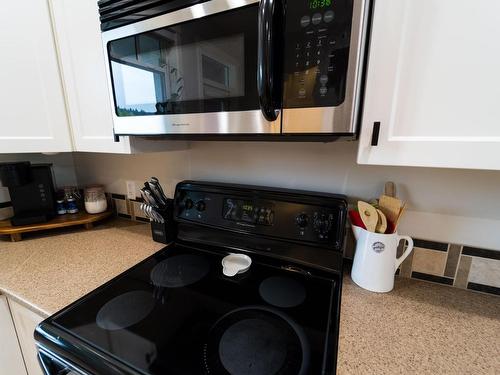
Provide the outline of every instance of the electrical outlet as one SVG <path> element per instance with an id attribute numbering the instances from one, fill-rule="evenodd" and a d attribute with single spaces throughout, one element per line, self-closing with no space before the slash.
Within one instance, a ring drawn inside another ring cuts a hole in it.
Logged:
<path id="1" fill-rule="evenodd" d="M 135 181 L 129 181 L 131 180 L 127 181 L 126 180 L 127 197 L 130 199 L 136 199 L 136 186 Z"/>

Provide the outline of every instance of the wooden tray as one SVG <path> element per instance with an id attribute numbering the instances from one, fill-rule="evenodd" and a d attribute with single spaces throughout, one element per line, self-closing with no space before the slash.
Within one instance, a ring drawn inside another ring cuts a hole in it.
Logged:
<path id="1" fill-rule="evenodd" d="M 45 230 L 78 225 L 83 225 L 85 229 L 91 229 L 93 226 L 93 222 L 99 221 L 108 217 L 114 212 L 110 211 L 106 211 L 102 213 L 94 214 L 89 214 L 83 211 L 73 214 L 67 214 L 58 216 L 51 220 L 46 222 L 34 224 L 18 226 L 12 226 L 9 220 L 0 221 L 0 235 L 9 235 L 12 242 L 21 241 L 23 232 L 24 233 Z"/>

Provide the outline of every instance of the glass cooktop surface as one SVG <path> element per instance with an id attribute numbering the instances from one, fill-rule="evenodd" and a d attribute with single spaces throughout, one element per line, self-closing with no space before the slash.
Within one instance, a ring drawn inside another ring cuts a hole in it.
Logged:
<path id="1" fill-rule="evenodd" d="M 94 347 L 105 355 L 109 355 L 137 371 L 146 374 L 196 374 L 200 373 L 231 374 L 291 374 L 321 373 L 324 363 L 325 347 L 332 338 L 328 333 L 331 322 L 335 317 L 333 297 L 336 286 L 334 280 L 317 276 L 296 268 L 288 268 L 286 262 L 251 255 L 253 263 L 247 272 L 231 277 L 223 276 L 221 261 L 227 253 L 173 245 L 157 253 L 98 289 L 54 317 L 53 323 Z"/>

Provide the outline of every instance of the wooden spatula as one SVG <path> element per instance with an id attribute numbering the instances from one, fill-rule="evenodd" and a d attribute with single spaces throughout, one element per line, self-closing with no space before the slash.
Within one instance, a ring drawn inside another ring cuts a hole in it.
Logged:
<path id="1" fill-rule="evenodd" d="M 367 230 L 371 232 L 375 232 L 378 221 L 378 214 L 376 209 L 371 205 L 363 201 L 358 201 L 358 209 L 361 219 Z"/>
<path id="2" fill-rule="evenodd" d="M 396 197 L 396 187 L 394 183 L 395 182 L 389 181 L 385 183 L 384 190 L 384 195 L 391 197 Z"/>
<path id="3" fill-rule="evenodd" d="M 396 219 L 394 222 L 394 231 L 396 231 L 398 226 L 398 224 L 406 208 L 406 202 L 404 202 Z"/>
<path id="4" fill-rule="evenodd" d="M 402 204 L 401 200 L 397 199 L 398 198 L 390 197 L 385 195 L 381 195 L 379 199 L 379 208 L 385 215 L 387 219 L 394 224 L 399 215 Z"/>

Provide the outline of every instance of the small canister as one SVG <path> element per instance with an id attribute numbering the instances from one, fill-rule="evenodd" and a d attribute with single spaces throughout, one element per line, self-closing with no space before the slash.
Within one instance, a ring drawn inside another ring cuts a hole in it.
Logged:
<path id="1" fill-rule="evenodd" d="M 71 197 L 66 199 L 66 212 L 72 214 L 76 213 L 79 211 L 77 205 L 75 198 Z"/>
<path id="2" fill-rule="evenodd" d="M 103 185 L 93 185 L 85 188 L 84 193 L 85 208 L 88 213 L 93 214 L 100 213 L 106 211 L 107 207 L 107 200 L 105 194 Z"/>
<path id="3" fill-rule="evenodd" d="M 67 211 L 66 210 L 64 199 L 60 199 L 56 201 L 56 206 L 57 214 L 60 215 L 66 214 Z"/>

